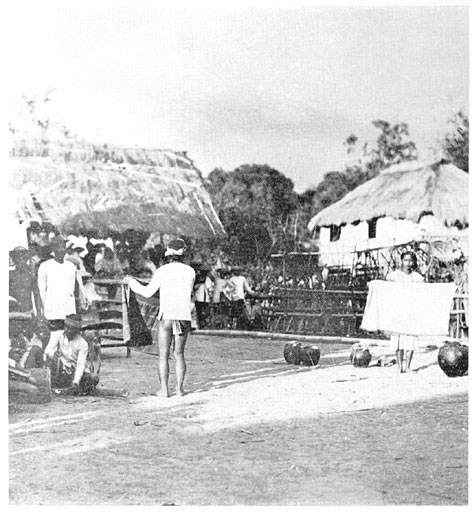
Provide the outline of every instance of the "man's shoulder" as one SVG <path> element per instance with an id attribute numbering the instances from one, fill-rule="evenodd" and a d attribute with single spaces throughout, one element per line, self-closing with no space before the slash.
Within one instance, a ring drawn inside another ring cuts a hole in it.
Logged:
<path id="1" fill-rule="evenodd" d="M 77 269 L 76 265 L 70 261 L 65 259 L 64 259 L 63 263 L 59 263 L 55 261 L 57 260 L 51 259 L 53 260 L 48 260 L 54 263 L 60 267 L 64 269 L 68 269 L 66 270 L 71 273 L 75 273 Z"/>
<path id="2" fill-rule="evenodd" d="M 88 348 L 89 346 L 86 340 L 80 335 L 75 338 L 76 343 L 77 342 L 78 347 L 80 348 L 88 351 Z"/>
<path id="3" fill-rule="evenodd" d="M 41 262 L 38 268 L 38 270 L 43 270 L 43 271 L 54 265 L 55 260 L 53 258 L 51 259 L 46 260 L 42 262 Z"/>
<path id="4" fill-rule="evenodd" d="M 75 268 L 75 264 L 71 262 L 68 258 L 65 257 L 62 263 L 60 263 L 53 258 L 50 258 L 44 261 L 40 264 L 40 268 L 42 266 L 48 267 L 46 266 L 56 266 L 65 265 L 69 266 L 70 265 Z"/>
<path id="5" fill-rule="evenodd" d="M 195 269 L 190 266 L 185 264 L 181 264 L 186 268 L 186 271 L 190 274 L 194 275 L 196 274 Z"/>
<path id="6" fill-rule="evenodd" d="M 65 258 L 62 264 L 63 265 L 64 265 L 68 268 L 73 268 L 71 269 L 76 270 L 76 265 L 71 261 Z"/>
<path id="7" fill-rule="evenodd" d="M 166 264 L 159 268 L 156 272 L 162 271 L 163 272 L 172 272 L 176 271 L 181 272 L 186 272 L 190 275 L 195 275 L 195 273 L 194 269 L 190 266 L 186 264 L 179 262 L 172 262 Z"/>

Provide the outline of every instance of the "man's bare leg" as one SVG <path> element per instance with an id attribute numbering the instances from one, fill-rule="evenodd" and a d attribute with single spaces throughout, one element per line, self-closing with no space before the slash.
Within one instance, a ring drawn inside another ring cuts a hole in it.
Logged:
<path id="1" fill-rule="evenodd" d="M 172 322 L 168 320 L 161 320 L 159 323 L 158 337 L 159 355 L 159 365 L 158 367 L 159 371 L 160 389 L 156 396 L 165 397 L 169 396 L 168 388 L 169 370 L 169 352 L 172 340 Z"/>
<path id="2" fill-rule="evenodd" d="M 186 370 L 186 364 L 185 360 L 184 355 L 185 346 L 187 338 L 187 333 L 183 334 L 174 336 L 175 341 L 174 350 L 176 378 L 176 396 L 183 396 L 185 392 L 183 387 Z"/>

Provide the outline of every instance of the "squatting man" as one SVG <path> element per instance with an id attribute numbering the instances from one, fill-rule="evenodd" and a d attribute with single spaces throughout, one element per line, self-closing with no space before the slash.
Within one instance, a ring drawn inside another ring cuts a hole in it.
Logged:
<path id="1" fill-rule="evenodd" d="M 45 356 L 47 365 L 51 370 L 51 383 L 53 387 L 60 388 L 67 388 L 70 394 L 77 394 L 81 393 L 88 394 L 94 390 L 98 383 L 98 376 L 91 373 L 87 359 L 88 352 L 89 348 L 88 344 L 81 335 L 82 323 L 80 315 L 75 314 L 67 315 L 64 321 L 64 330 L 56 336 L 52 337 L 45 350 Z"/>

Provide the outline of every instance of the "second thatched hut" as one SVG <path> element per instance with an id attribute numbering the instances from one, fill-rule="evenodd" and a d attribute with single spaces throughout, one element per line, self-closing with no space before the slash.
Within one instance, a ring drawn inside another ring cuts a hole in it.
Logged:
<path id="1" fill-rule="evenodd" d="M 428 164 L 415 161 L 392 166 L 347 194 L 340 200 L 320 212 L 311 219 L 308 229 L 314 233 L 320 250 L 320 261 L 330 266 L 346 265 L 351 266 L 352 254 L 360 251 L 393 246 L 407 243 L 411 241 L 447 239 L 455 238 L 464 251 L 468 253 L 468 189 L 469 183 L 468 174 L 450 163 L 439 161 Z"/>

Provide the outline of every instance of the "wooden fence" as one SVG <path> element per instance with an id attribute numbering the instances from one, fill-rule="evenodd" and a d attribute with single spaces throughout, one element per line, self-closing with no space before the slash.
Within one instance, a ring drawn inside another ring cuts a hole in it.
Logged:
<path id="1" fill-rule="evenodd" d="M 382 337 L 381 333 L 369 333 L 360 329 L 368 291 L 364 290 L 330 290 L 291 288 L 279 288 L 269 295 L 260 295 L 247 300 L 248 315 L 239 323 L 234 316 L 230 306 L 221 304 L 209 306 L 205 329 L 232 329 L 255 330 L 293 334 L 358 337 Z M 451 311 L 449 336 L 458 339 L 468 338 L 468 294 L 456 294 Z M 117 298 L 105 299 L 105 309 L 121 310 L 121 280 L 93 279 L 98 287 L 113 284 L 119 285 Z M 114 333 L 109 338 L 109 342 L 121 338 Z"/>
<path id="2" fill-rule="evenodd" d="M 276 294 L 261 301 L 261 314 L 265 328 L 269 331 L 319 335 L 358 336 L 367 295 L 365 291 L 334 290 L 286 289 L 280 291 Z"/>
<path id="3" fill-rule="evenodd" d="M 270 295 L 248 299 L 248 318 L 238 325 L 231 317 L 230 309 L 225 310 L 220 307 L 210 307 L 207 328 L 239 328 L 293 334 L 360 337 L 368 338 L 372 337 L 379 338 L 386 337 L 381 333 L 370 333 L 360 329 L 368 291 L 350 290 L 329 290 L 293 289 L 281 289 Z M 450 319 L 449 336 L 456 339 L 468 339 L 468 294 L 457 294 L 454 298 Z"/>

